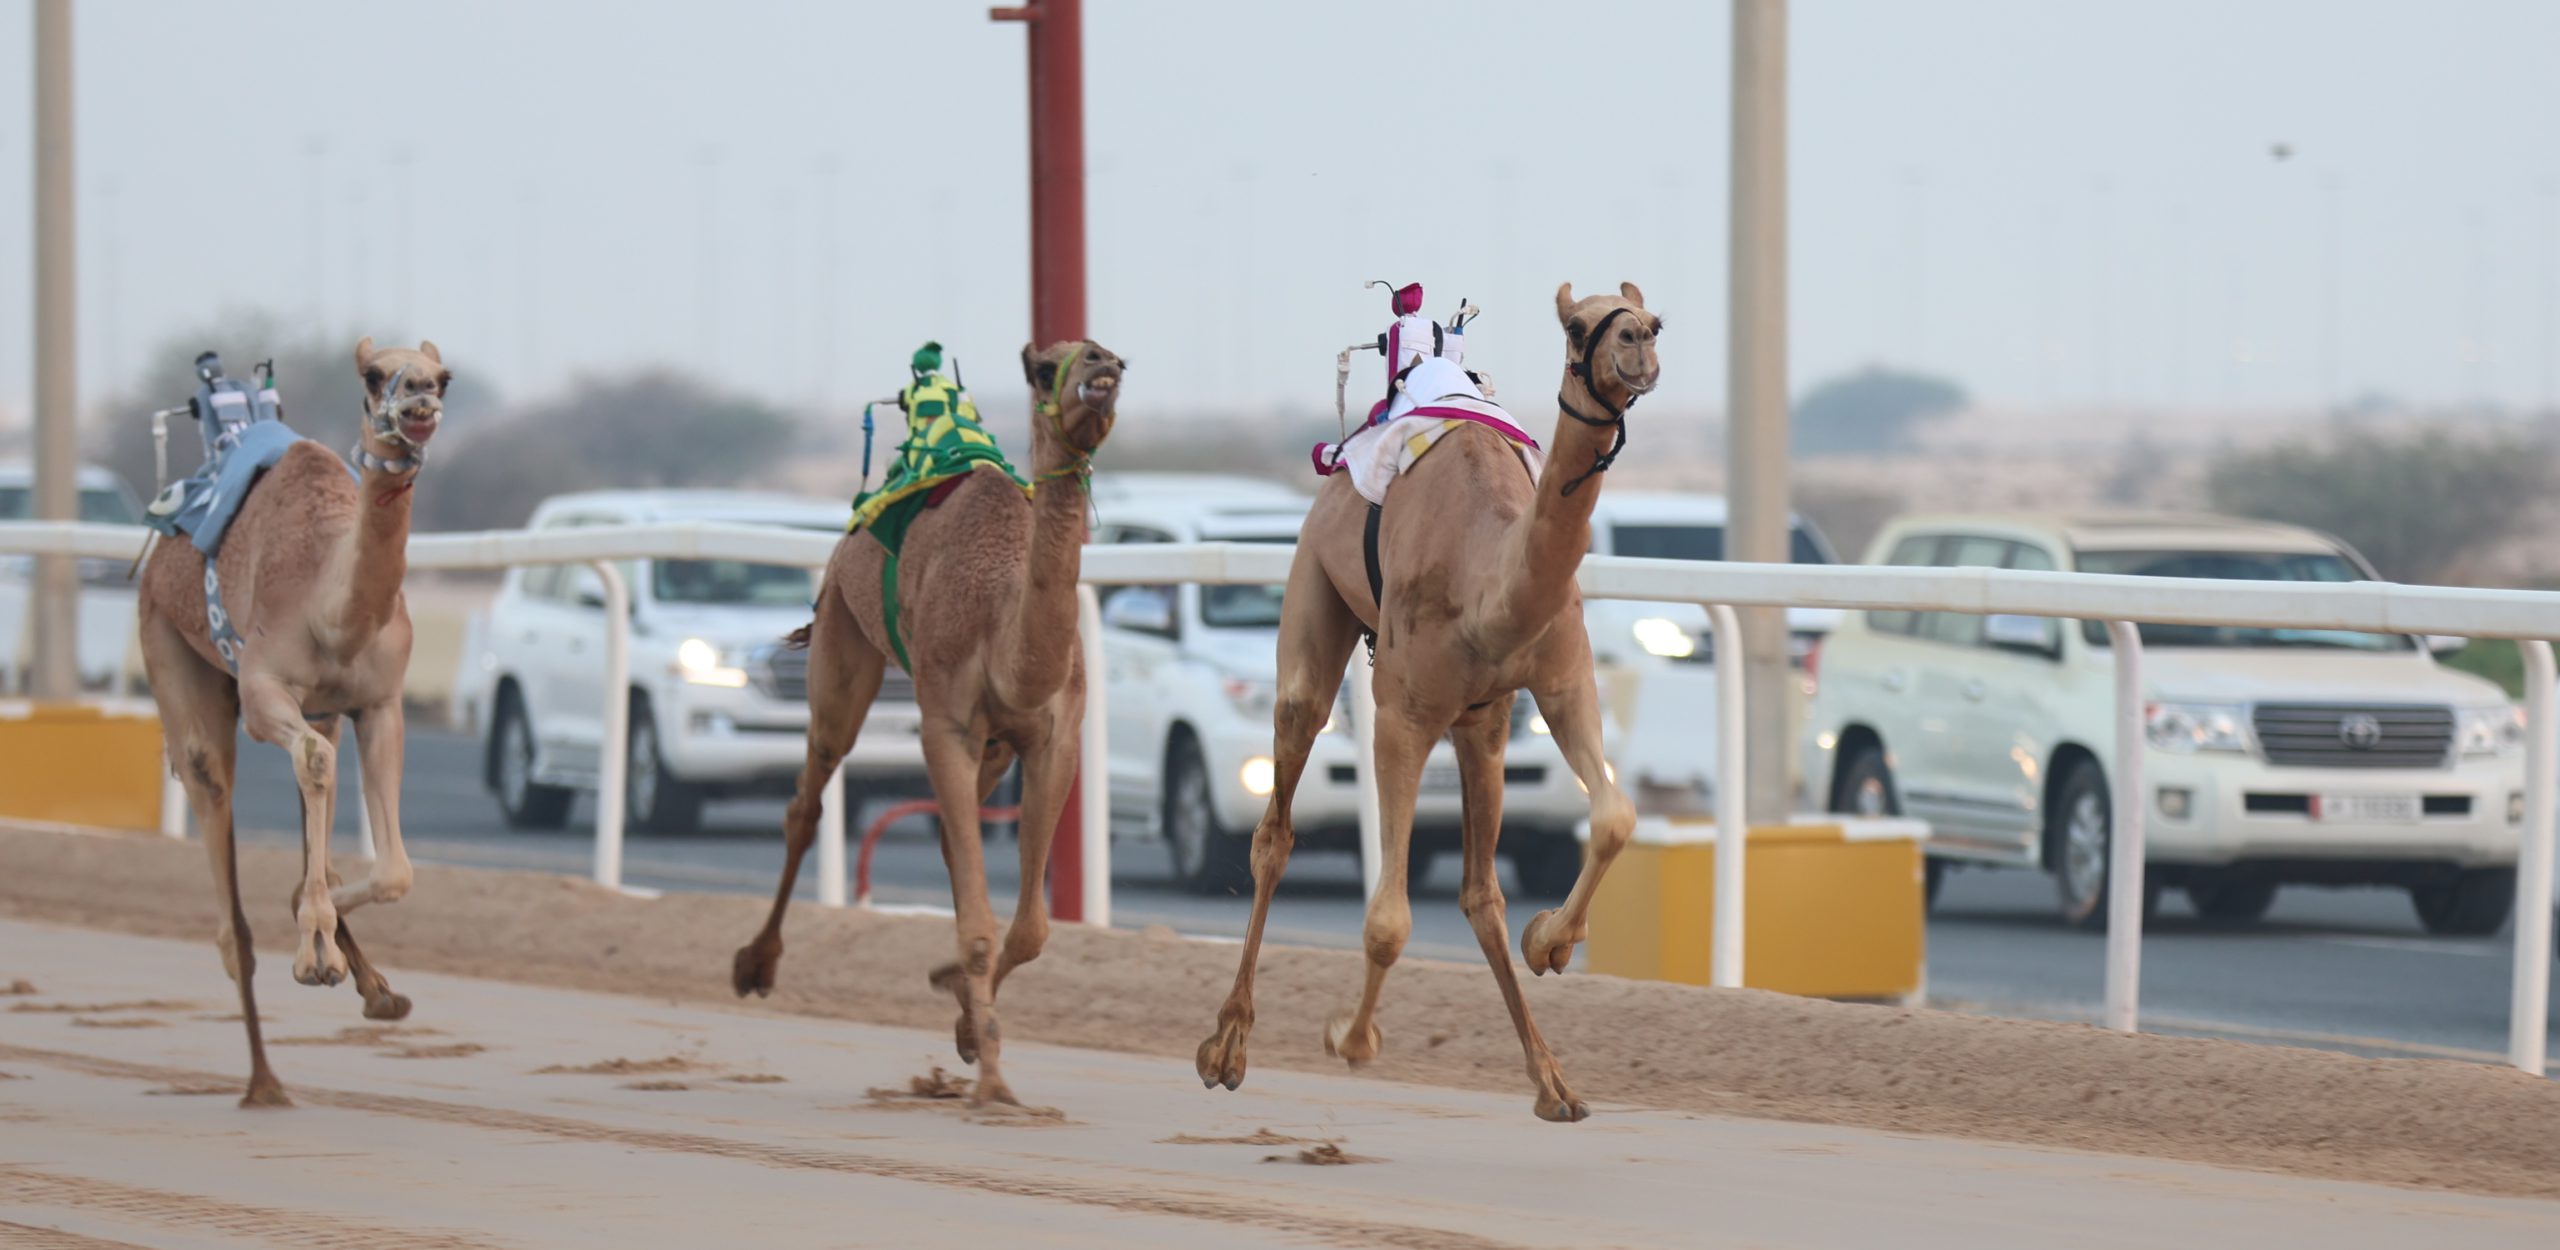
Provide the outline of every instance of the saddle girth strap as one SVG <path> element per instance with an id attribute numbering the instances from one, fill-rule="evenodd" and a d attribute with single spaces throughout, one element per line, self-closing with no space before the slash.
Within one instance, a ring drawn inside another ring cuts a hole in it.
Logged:
<path id="1" fill-rule="evenodd" d="M 882 623 L 900 669 L 912 674 L 913 670 L 902 636 L 898 590 L 900 559 L 895 550 L 885 550 L 882 575 Z"/>
<path id="2" fill-rule="evenodd" d="M 1370 502 L 1364 526 L 1363 550 L 1366 575 L 1379 621 L 1383 622 L 1383 578 L 1379 547 L 1379 538 L 1383 508 L 1381 504 Z M 1374 629 L 1363 629 L 1363 636 L 1373 668 L 1375 663 L 1377 635 Z"/>

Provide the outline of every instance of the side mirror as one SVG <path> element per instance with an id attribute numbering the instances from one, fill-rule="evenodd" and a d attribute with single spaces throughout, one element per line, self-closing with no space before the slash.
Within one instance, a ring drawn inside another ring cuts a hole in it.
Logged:
<path id="1" fill-rule="evenodd" d="M 2053 621 L 2045 618 L 2015 614 L 1992 614 L 1985 617 L 1983 624 L 1983 638 L 1986 644 L 1997 649 L 2023 651 L 2049 657 L 2059 654 L 2058 634 Z"/>
<path id="2" fill-rule="evenodd" d="M 2428 635 L 2424 640 L 2427 650 L 2438 656 L 2454 654 L 2464 649 L 2470 641 L 2468 637 L 2457 635 Z"/>
<path id="3" fill-rule="evenodd" d="M 1172 595 L 1165 589 L 1148 586 L 1131 586 L 1115 594 L 1104 604 L 1101 615 L 1102 623 L 1112 628 L 1169 637 L 1176 631 Z"/>

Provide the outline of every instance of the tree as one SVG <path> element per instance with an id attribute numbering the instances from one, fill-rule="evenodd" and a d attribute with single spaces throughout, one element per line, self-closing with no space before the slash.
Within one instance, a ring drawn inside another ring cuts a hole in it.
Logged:
<path id="1" fill-rule="evenodd" d="M 2462 432 L 2446 426 L 2391 432 L 2339 424 L 2320 437 L 2295 439 L 2253 451 L 2226 454 L 2207 474 L 2207 496 L 2220 511 L 2308 526 L 2341 537 L 2366 555 L 2386 578 L 2436 583 L 2459 576 L 2466 558 L 2528 529 L 2554 478 L 2551 448 L 2537 440 L 2512 432 Z"/>
<path id="2" fill-rule="evenodd" d="M 1861 371 L 1823 381 L 1812 388 L 1796 403 L 1791 422 L 1791 444 L 1798 455 L 1812 456 L 1908 450 L 1919 427 L 1963 409 L 1971 400 L 1963 388 L 1951 380 L 1926 374 L 1872 366 Z"/>

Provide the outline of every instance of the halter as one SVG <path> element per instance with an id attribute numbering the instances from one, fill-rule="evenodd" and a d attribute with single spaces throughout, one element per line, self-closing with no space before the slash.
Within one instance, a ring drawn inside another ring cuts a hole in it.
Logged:
<path id="1" fill-rule="evenodd" d="M 409 477 L 422 470 L 426 460 L 426 449 L 400 431 L 397 420 L 399 414 L 421 397 L 403 397 L 397 393 L 408 366 L 402 365 L 385 384 L 384 398 L 379 406 L 366 412 L 365 429 L 375 438 L 404 452 L 399 458 L 388 459 L 371 454 L 360 438 L 351 456 L 362 469 Z"/>
<path id="2" fill-rule="evenodd" d="M 1048 419 L 1059 444 L 1069 457 L 1069 462 L 1061 467 L 1035 474 L 1035 484 L 1073 476 L 1089 496 L 1093 452 L 1077 449 L 1068 439 L 1062 416 L 1064 387 L 1089 343 L 1079 340 L 1060 364 L 1050 393 L 1035 404 L 1035 411 Z M 1083 388 L 1078 387 L 1078 398 L 1084 400 Z"/>
<path id="3" fill-rule="evenodd" d="M 1566 415 L 1586 425 L 1596 427 L 1614 427 L 1615 437 L 1610 450 L 1596 456 L 1591 468 L 1567 483 L 1562 489 L 1562 496 L 1569 497 L 1590 477 L 1608 470 L 1627 444 L 1624 415 L 1643 394 L 1631 388 L 1627 403 L 1612 410 L 1601 396 L 1592 374 L 1592 361 L 1609 326 L 1630 309 L 1622 306 L 1607 313 L 1584 341 L 1581 360 L 1568 364 L 1568 374 L 1582 380 L 1586 390 L 1609 414 L 1604 418 L 1594 418 L 1577 411 L 1560 388 L 1557 399 L 1560 410 Z"/>

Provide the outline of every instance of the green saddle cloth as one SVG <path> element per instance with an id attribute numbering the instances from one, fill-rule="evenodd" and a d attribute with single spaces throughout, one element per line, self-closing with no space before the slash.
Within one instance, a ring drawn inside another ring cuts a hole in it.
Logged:
<path id="1" fill-rule="evenodd" d="M 907 416 L 907 433 L 880 487 L 856 496 L 847 532 L 868 530 L 887 552 L 883 567 L 883 622 L 901 668 L 912 672 L 902 633 L 897 587 L 900 556 L 908 527 L 927 504 L 932 488 L 970 473 L 976 464 L 993 464 L 1029 496 L 1032 486 L 1011 466 L 994 439 L 984 429 L 966 392 L 939 373 L 926 373 L 901 393 L 900 406 Z"/>

